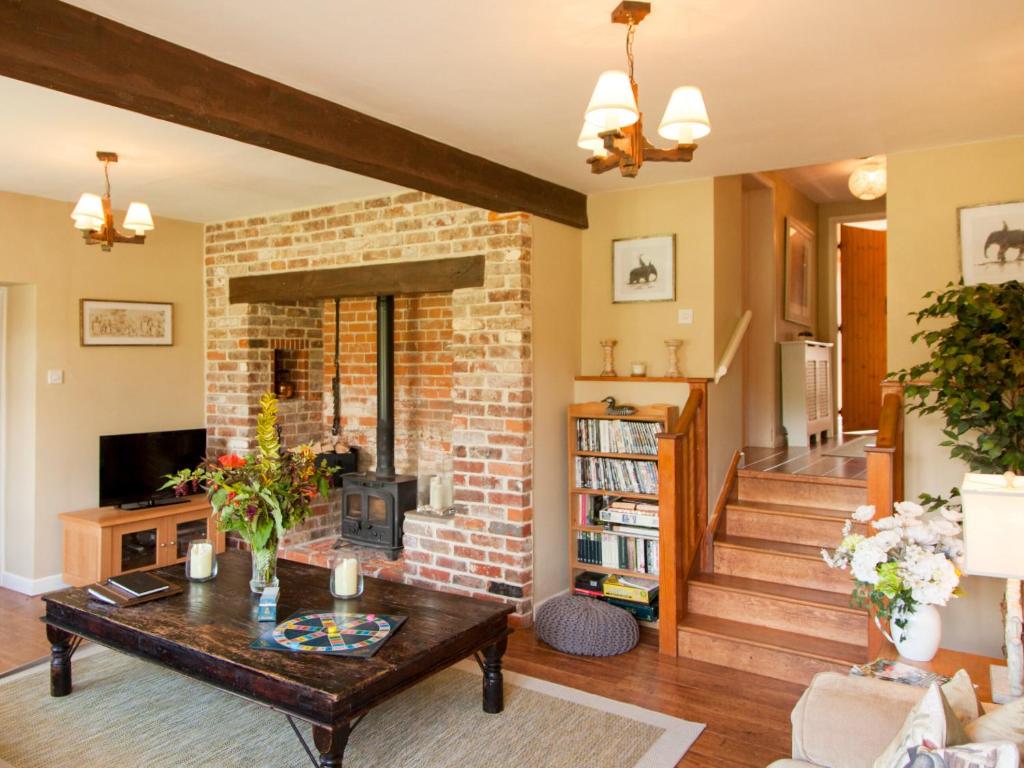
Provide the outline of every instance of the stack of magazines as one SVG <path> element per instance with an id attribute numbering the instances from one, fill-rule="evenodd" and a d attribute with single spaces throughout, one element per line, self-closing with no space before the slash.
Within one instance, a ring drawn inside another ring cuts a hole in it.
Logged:
<path id="1" fill-rule="evenodd" d="M 850 674 L 859 676 L 870 677 L 918 687 L 926 688 L 934 682 L 941 684 L 948 682 L 949 678 L 930 671 L 918 668 L 901 662 L 880 658 L 868 664 L 852 666 Z"/>

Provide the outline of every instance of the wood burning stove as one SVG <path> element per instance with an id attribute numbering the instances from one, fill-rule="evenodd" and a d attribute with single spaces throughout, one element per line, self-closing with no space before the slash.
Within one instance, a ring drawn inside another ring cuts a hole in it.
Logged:
<path id="1" fill-rule="evenodd" d="M 396 474 L 394 463 L 394 296 L 377 296 L 377 459 L 375 472 L 345 474 L 342 478 L 342 537 L 352 542 L 384 550 L 393 560 L 402 549 L 402 531 L 405 513 L 416 508 L 417 481 L 414 476 Z"/>

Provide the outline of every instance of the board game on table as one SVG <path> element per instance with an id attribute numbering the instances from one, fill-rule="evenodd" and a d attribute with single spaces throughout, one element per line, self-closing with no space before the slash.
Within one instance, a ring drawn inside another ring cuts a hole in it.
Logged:
<path id="1" fill-rule="evenodd" d="M 257 598 L 249 592 L 250 563 L 247 552 L 230 551 L 219 557 L 219 576 L 209 583 L 187 583 L 182 564 L 153 572 L 184 589 L 181 594 L 133 607 L 117 607 L 93 601 L 83 588 L 68 589 L 45 595 L 47 633 L 51 644 L 51 695 L 62 696 L 72 692 L 71 655 L 82 637 L 221 688 L 311 724 L 321 767 L 339 768 L 349 734 L 365 712 L 395 694 L 466 657 L 475 657 L 483 669 L 483 705 L 485 712 L 498 713 L 503 707 L 501 660 L 507 643 L 509 606 L 367 577 L 363 595 L 355 600 L 335 601 L 328 590 L 328 570 L 283 560 L 279 562 L 280 594 L 278 610 L 279 626 L 256 622 Z M 370 657 L 345 657 L 323 652 L 284 652 L 249 647 L 269 630 L 276 631 L 299 612 L 305 613 L 280 634 L 288 642 L 313 634 L 304 644 L 352 646 L 371 640 L 377 646 Z M 341 630 L 334 614 L 374 614 L 373 622 L 361 621 Z M 406 617 L 386 639 L 381 637 L 380 617 Z M 324 619 L 336 627 L 330 633 Z"/>

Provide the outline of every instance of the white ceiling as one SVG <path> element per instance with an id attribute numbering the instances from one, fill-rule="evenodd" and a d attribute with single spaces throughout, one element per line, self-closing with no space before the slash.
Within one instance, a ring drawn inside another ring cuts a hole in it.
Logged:
<path id="1" fill-rule="evenodd" d="M 816 203 L 825 203 L 846 201 L 851 202 L 857 199 L 850 191 L 848 185 L 850 175 L 857 166 L 866 161 L 863 159 L 846 159 L 829 163 L 810 165 L 778 171 L 779 175 L 788 183 Z"/>
<path id="2" fill-rule="evenodd" d="M 218 221 L 258 213 L 283 210 L 378 194 L 399 187 L 238 142 L 5 78 L 0 78 L 0 103 L 11 106 L 0 121 L 0 189 L 73 202 L 84 191 L 103 193 L 102 164 L 94 157 L 97 150 L 117 151 L 120 161 L 110 168 L 113 206 L 122 210 L 134 199 L 148 203 L 157 219 L 162 216 L 202 222 Z"/>
<path id="3" fill-rule="evenodd" d="M 592 177 L 575 143 L 583 110 L 599 71 L 624 67 L 624 27 L 608 22 L 615 0 L 379 0 L 372 2 L 321 0 L 113 0 L 74 0 L 75 4 L 207 54 L 489 158 L 586 192 L 660 183 L 685 178 L 799 166 L 1024 132 L 1024 3 L 1019 0 L 857 0 L 657 0 L 636 35 L 636 72 L 650 137 L 657 142 L 656 125 L 673 86 L 691 82 L 703 88 L 714 128 L 690 164 L 649 164 L 636 180 L 624 180 L 614 172 Z"/>

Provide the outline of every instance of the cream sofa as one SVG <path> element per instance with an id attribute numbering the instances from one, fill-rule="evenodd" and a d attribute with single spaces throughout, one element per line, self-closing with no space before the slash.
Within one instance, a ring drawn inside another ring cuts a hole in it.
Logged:
<path id="1" fill-rule="evenodd" d="M 921 688 L 873 679 L 832 673 L 821 673 L 816 676 L 795 707 L 791 715 L 793 736 L 792 759 L 777 760 L 768 768 L 869 768 L 899 731 L 907 715 L 924 693 Z"/>

